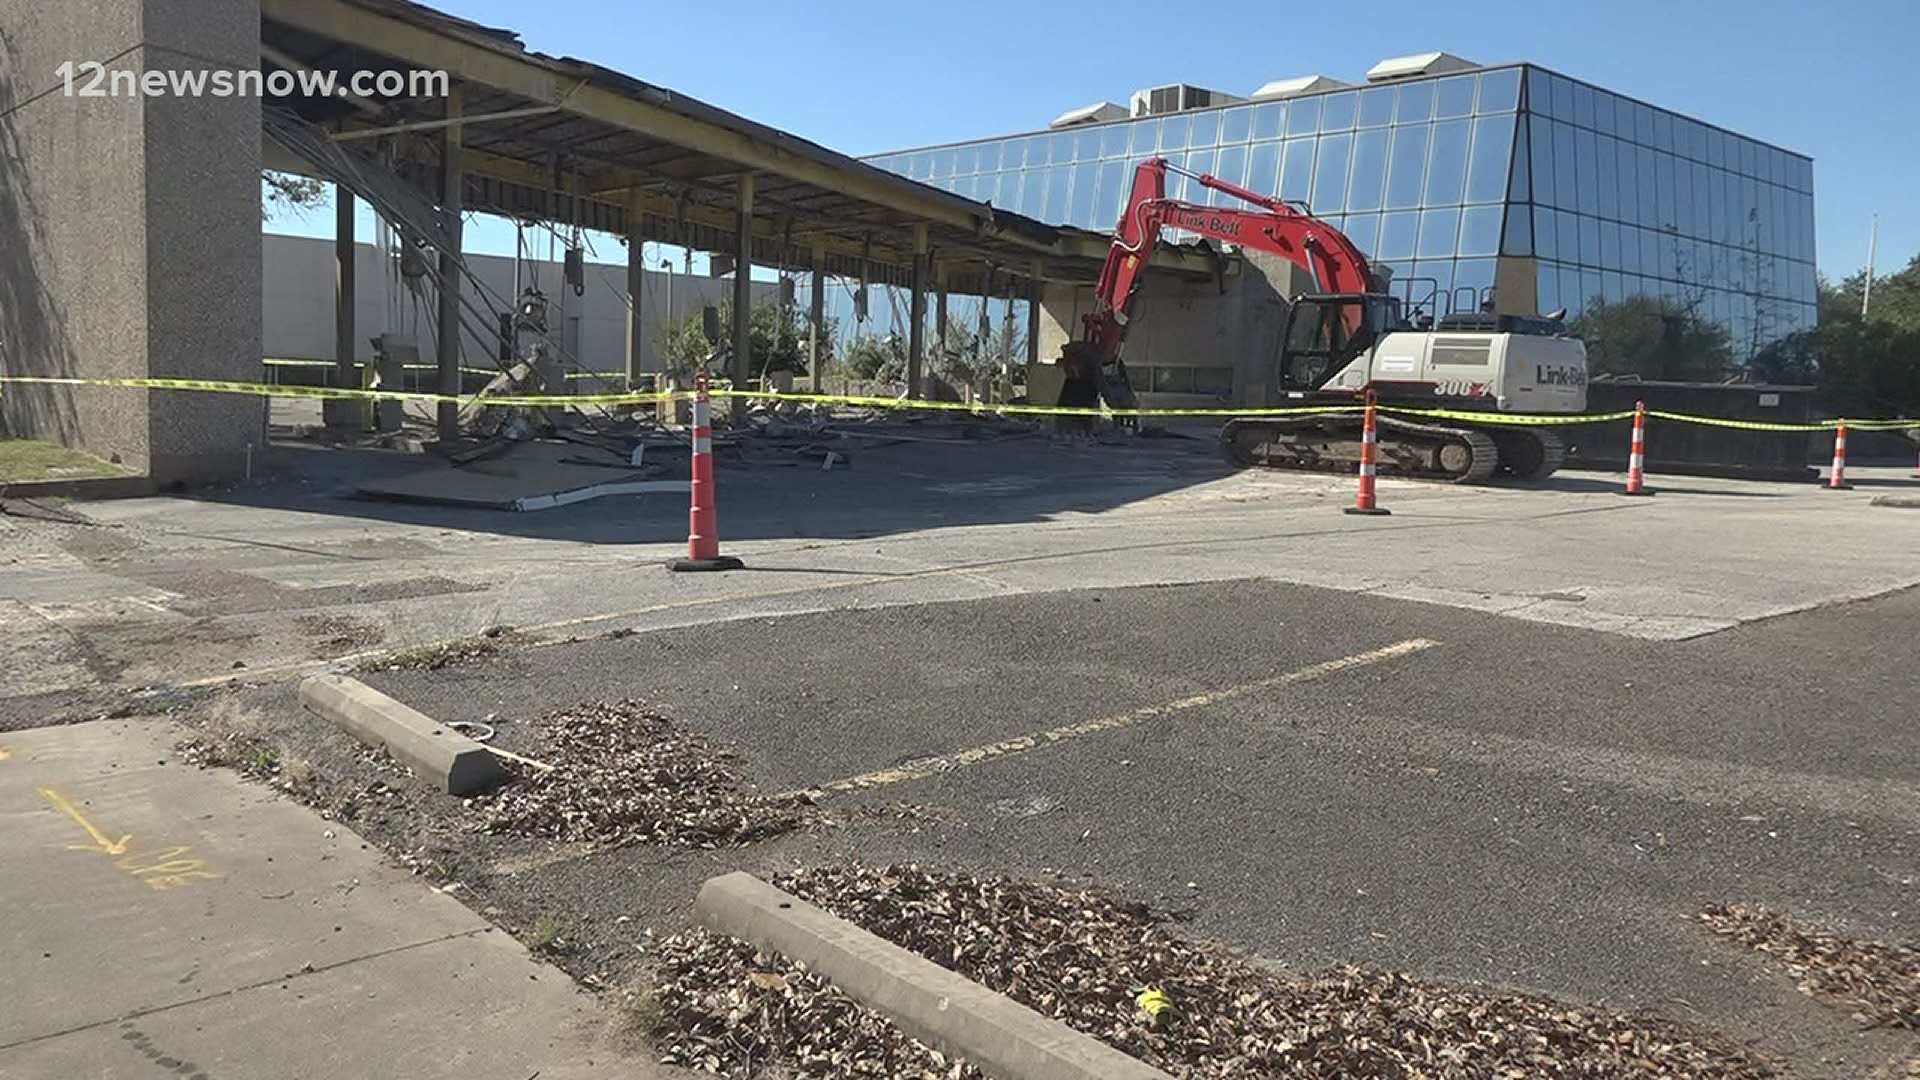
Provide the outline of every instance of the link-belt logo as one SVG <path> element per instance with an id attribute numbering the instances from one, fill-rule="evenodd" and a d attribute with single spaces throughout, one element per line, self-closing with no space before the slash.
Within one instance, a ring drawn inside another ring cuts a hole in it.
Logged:
<path id="1" fill-rule="evenodd" d="M 1229 217 L 1197 211 L 1181 211 L 1174 214 L 1173 226 L 1180 228 L 1187 228 L 1196 231 L 1206 230 L 1216 235 L 1237 237 L 1241 230 L 1241 222 Z"/>
<path id="2" fill-rule="evenodd" d="M 1583 365 L 1558 365 L 1536 364 L 1536 384 L 1546 386 L 1585 386 L 1587 382 L 1587 372 Z"/>

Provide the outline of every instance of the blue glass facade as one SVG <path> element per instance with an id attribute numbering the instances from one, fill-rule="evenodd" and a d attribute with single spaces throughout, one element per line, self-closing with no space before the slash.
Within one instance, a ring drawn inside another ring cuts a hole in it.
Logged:
<path id="1" fill-rule="evenodd" d="M 1135 163 L 1151 155 L 1300 203 L 1341 229 L 1376 263 L 1391 269 L 1401 295 L 1439 312 L 1476 308 L 1499 279 L 1511 293 L 1532 285 L 1533 297 L 1503 296 L 1501 307 L 1581 310 L 1648 294 L 1687 304 L 1727 328 L 1737 356 L 1814 321 L 1814 287 L 1810 160 L 1526 64 L 879 155 L 867 160 L 898 173 L 1053 224 L 1108 231 L 1119 217 Z M 1234 201 L 1176 176 L 1170 195 L 1208 205 Z"/>

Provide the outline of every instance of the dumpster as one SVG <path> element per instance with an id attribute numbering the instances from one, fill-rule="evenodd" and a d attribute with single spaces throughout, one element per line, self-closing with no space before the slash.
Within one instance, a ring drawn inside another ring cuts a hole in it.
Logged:
<path id="1" fill-rule="evenodd" d="M 1649 472 L 1773 480 L 1814 480 L 1819 473 L 1808 464 L 1808 433 L 1803 431 L 1759 431 L 1649 419 L 1646 444 L 1646 468 Z M 1728 419 L 1781 423 L 1810 423 L 1814 418 L 1813 387 L 1754 384 L 1721 384 L 1620 380 L 1599 377 L 1588 385 L 1588 408 L 1595 413 L 1631 410 L 1637 400 L 1654 410 Z M 1630 452 L 1631 425 L 1626 422 L 1569 427 L 1567 466 L 1623 472 Z"/>

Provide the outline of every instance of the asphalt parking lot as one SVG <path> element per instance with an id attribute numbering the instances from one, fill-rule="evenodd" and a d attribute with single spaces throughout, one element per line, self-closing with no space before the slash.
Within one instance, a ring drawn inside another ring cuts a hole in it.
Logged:
<path id="1" fill-rule="evenodd" d="M 448 799 L 391 803 L 354 827 L 440 865 L 478 907 L 511 926 L 558 918 L 570 939 L 569 970 L 610 986 L 637 977 L 643 930 L 681 927 L 698 881 L 729 868 L 774 872 L 827 861 L 920 862 L 997 874 L 1093 882 L 1187 914 L 1195 931 L 1290 966 L 1374 963 L 1433 977 L 1524 988 L 1706 1024 L 1792 1061 L 1796 1075 L 1852 1076 L 1913 1047 L 1910 1035 L 1861 1030 L 1838 1011 L 1809 1001 L 1776 969 L 1715 939 L 1689 918 L 1709 903 L 1752 900 L 1865 938 L 1920 938 L 1920 791 L 1908 655 L 1898 644 L 1920 612 L 1916 591 L 1769 621 L 1685 643 L 1653 643 L 1437 606 L 1258 581 L 1172 587 L 1093 590 L 747 621 L 516 650 L 465 667 L 371 674 L 368 681 L 443 720 L 487 720 L 503 730 L 564 703 L 642 697 L 741 753 L 743 773 L 763 792 L 814 788 L 840 823 L 737 849 L 588 851 L 461 833 Z M 237 697 L 295 745 L 338 742 L 270 688 Z"/>

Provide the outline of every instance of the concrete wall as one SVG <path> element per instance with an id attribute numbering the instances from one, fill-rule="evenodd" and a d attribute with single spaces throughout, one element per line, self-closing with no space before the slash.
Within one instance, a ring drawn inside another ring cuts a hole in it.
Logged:
<path id="1" fill-rule="evenodd" d="M 261 312 L 265 357 L 326 360 L 334 359 L 334 244 L 332 240 L 267 234 L 260 238 L 262 257 Z M 564 285 L 560 263 L 542 260 L 522 268 L 522 286 L 537 282 L 548 298 L 550 325 L 567 327 L 565 341 L 580 369 L 624 373 L 627 300 L 625 265 L 587 263 L 584 295 L 577 297 Z M 356 244 L 356 358 L 371 360 L 371 340 L 384 331 L 412 335 L 419 341 L 423 358 L 433 356 L 435 299 L 428 283 L 417 296 L 397 273 L 394 260 L 383 258 L 371 243 Z M 731 281 L 648 271 L 642 297 L 643 371 L 660 371 L 659 340 L 667 324 L 668 291 L 676 321 L 731 296 Z M 498 256 L 468 255 L 468 263 L 493 294 L 475 296 L 470 282 L 466 291 L 483 309 L 491 309 L 515 296 L 513 259 Z M 476 336 L 471 329 L 464 336 L 463 355 L 468 366 L 487 367 L 498 345 L 493 337 Z M 755 283 L 755 302 L 776 301 L 779 289 L 774 283 Z"/>
<path id="2" fill-rule="evenodd" d="M 252 378 L 260 351 L 258 211 L 259 103 L 245 98 L 68 97 L 56 71 L 64 61 L 101 60 L 111 69 L 249 68 L 258 65 L 258 0 L 111 0 L 50 4 L 42 0 L 0 0 L 0 371 L 13 376 Z M 100 388 L 9 388 L 0 397 L 0 422 L 8 433 L 74 445 L 148 473 L 160 482 L 219 478 L 242 470 L 246 445 L 264 432 L 264 405 L 252 398 Z"/>
<path id="3" fill-rule="evenodd" d="M 1123 355 L 1130 369 L 1160 366 L 1225 367 L 1233 369 L 1231 404 L 1262 405 L 1278 381 L 1275 372 L 1287 299 L 1311 288 L 1309 277 L 1285 258 L 1245 252 L 1239 270 L 1220 283 L 1187 281 L 1167 275 L 1148 276 L 1137 297 Z M 1080 317 L 1094 306 L 1092 287 L 1049 286 L 1043 294 L 1038 330 L 1040 361 L 1053 362 L 1066 342 L 1080 333 Z"/>

